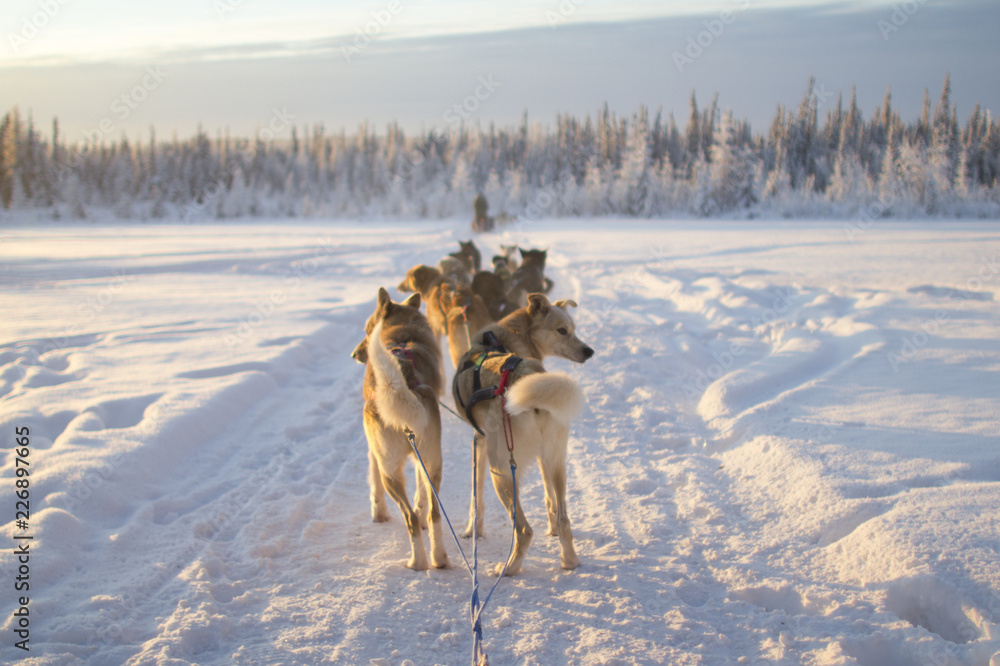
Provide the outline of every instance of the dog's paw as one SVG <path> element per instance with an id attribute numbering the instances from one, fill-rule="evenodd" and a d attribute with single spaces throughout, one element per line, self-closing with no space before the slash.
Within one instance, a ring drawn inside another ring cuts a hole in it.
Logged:
<path id="1" fill-rule="evenodd" d="M 478 530 L 474 530 L 474 526 L 470 523 L 465 529 L 462 533 L 462 537 L 466 539 L 472 539 L 474 532 L 477 538 L 483 538 L 485 535 L 485 531 L 482 525 L 479 526 Z"/>
<path id="2" fill-rule="evenodd" d="M 429 568 L 425 557 L 423 558 L 412 558 L 407 562 L 406 566 L 410 569 L 416 571 L 425 571 Z"/>
<path id="3" fill-rule="evenodd" d="M 441 556 L 433 558 L 433 566 L 437 569 L 450 569 L 451 565 L 449 559 L 446 554 Z"/>
<path id="4" fill-rule="evenodd" d="M 578 557 L 574 556 L 571 558 L 562 558 L 561 562 L 561 566 L 563 570 L 573 570 L 579 567 L 580 561 Z"/>
<path id="5" fill-rule="evenodd" d="M 373 508 L 372 513 L 372 522 L 377 523 L 384 523 L 390 521 L 390 516 L 385 506 L 377 508 Z"/>
<path id="6" fill-rule="evenodd" d="M 493 575 L 497 577 L 503 575 L 507 577 L 514 576 L 519 573 L 521 568 L 520 563 L 512 563 L 507 566 L 505 571 L 505 567 L 504 563 L 498 563 L 494 568 Z"/>

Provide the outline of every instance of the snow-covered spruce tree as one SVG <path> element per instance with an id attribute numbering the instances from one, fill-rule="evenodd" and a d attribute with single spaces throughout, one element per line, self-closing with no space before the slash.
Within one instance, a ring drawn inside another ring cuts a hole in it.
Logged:
<path id="1" fill-rule="evenodd" d="M 597 155 L 594 155 L 588 163 L 584 183 L 584 193 L 586 204 L 585 212 L 590 215 L 599 216 L 611 213 L 610 196 L 610 187 L 613 182 L 612 174 L 610 172 L 610 165 L 602 166 Z"/>
<path id="2" fill-rule="evenodd" d="M 842 213 L 851 213 L 868 203 L 873 189 L 867 169 L 863 166 L 858 152 L 862 123 L 854 92 L 852 89 L 850 108 L 839 122 L 839 133 L 833 167 L 826 189 L 826 196 L 831 201 L 843 204 Z"/>
<path id="3" fill-rule="evenodd" d="M 739 133 L 731 111 L 726 111 L 717 127 L 710 153 L 712 162 L 702 165 L 698 175 L 698 188 L 695 195 L 694 207 L 697 214 L 706 216 L 724 213 L 750 206 L 756 202 L 754 191 L 755 162 L 748 149 L 741 145 Z"/>
<path id="4" fill-rule="evenodd" d="M 630 123 L 622 158 L 622 162 L 612 189 L 612 205 L 615 211 L 630 216 L 649 216 L 651 212 L 650 202 L 651 174 L 651 148 L 648 121 L 645 107 L 641 107 Z"/>
<path id="5" fill-rule="evenodd" d="M 900 177 L 899 168 L 899 154 L 898 139 L 899 133 L 890 125 L 886 148 L 883 154 L 879 177 L 877 193 L 881 211 L 887 215 L 894 209 L 902 207 L 907 196 L 906 188 Z"/>

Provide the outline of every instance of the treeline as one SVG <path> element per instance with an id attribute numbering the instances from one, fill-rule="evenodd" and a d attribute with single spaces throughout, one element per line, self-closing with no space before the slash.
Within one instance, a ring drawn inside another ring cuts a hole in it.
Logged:
<path id="1" fill-rule="evenodd" d="M 718 108 L 717 98 L 701 109 L 693 92 L 683 130 L 673 116 L 641 108 L 629 117 L 618 117 L 605 106 L 593 117 L 558 116 L 553 128 L 527 122 L 508 128 L 463 128 L 408 136 L 394 124 L 381 134 L 365 124 L 355 133 L 328 133 L 323 126 L 292 128 L 290 140 L 273 140 L 274 131 L 264 130 L 252 138 L 211 137 L 200 129 L 192 139 L 138 144 L 126 140 L 89 146 L 65 144 L 55 119 L 48 139 L 15 108 L 0 121 L 0 202 L 5 209 L 44 208 L 58 217 L 86 217 L 90 211 L 111 209 L 120 217 L 205 219 L 250 216 L 433 216 L 470 215 L 474 194 L 485 193 L 493 211 L 530 217 L 571 215 L 700 216 L 770 214 L 820 216 L 1000 215 L 1000 123 L 977 105 L 963 125 L 959 122 L 948 77 L 934 106 L 926 92 L 920 119 L 905 124 L 892 106 L 889 92 L 870 118 L 865 118 L 852 92 L 849 100 L 821 98 L 812 81 L 796 110 L 780 107 L 764 135 Z"/>

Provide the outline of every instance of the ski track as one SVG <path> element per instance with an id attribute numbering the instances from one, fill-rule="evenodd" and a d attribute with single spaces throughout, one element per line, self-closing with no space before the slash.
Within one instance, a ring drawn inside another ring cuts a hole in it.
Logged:
<path id="1" fill-rule="evenodd" d="M 545 535 L 544 497 L 536 468 L 519 470 L 522 503 L 536 534 L 522 575 L 502 581 L 484 618 L 485 646 L 492 664 L 707 664 L 742 663 L 895 665 L 929 663 L 995 666 L 1000 662 L 1000 575 L 995 564 L 972 571 L 960 552 L 939 553 L 920 541 L 927 507 L 964 507 L 985 517 L 996 508 L 997 458 L 939 459 L 902 455 L 903 442 L 934 440 L 925 422 L 898 425 L 851 405 L 890 391 L 904 396 L 915 365 L 909 358 L 894 376 L 885 358 L 940 309 L 949 289 L 926 285 L 822 285 L 751 264 L 778 251 L 845 245 L 810 231 L 808 240 L 766 243 L 756 239 L 714 250 L 692 244 L 676 255 L 662 237 L 645 251 L 610 245 L 605 258 L 559 223 L 477 238 L 485 259 L 504 241 L 550 248 L 548 273 L 555 281 L 554 297 L 576 299 L 579 335 L 598 352 L 583 367 L 554 358 L 547 366 L 573 374 L 586 392 L 588 408 L 573 428 L 570 445 L 569 508 L 582 567 L 572 572 L 558 570 L 558 541 Z M 451 569 L 416 573 L 403 567 L 409 545 L 396 507 L 388 524 L 370 523 L 360 388 L 364 369 L 349 358 L 373 306 L 375 285 L 394 287 L 412 264 L 434 263 L 468 234 L 444 224 L 381 248 L 361 243 L 327 256 L 318 276 L 327 281 L 363 281 L 359 289 L 295 311 L 312 324 L 269 339 L 266 326 L 253 332 L 257 351 L 228 358 L 176 356 L 174 378 L 188 388 L 123 392 L 87 405 L 38 407 L 32 397 L 98 378 L 102 353 L 220 335 L 196 317 L 66 336 L 54 351 L 37 339 L 9 340 L 0 351 L 0 405 L 36 405 L 0 413 L 1 426 L 31 425 L 33 456 L 66 455 L 77 470 L 33 480 L 34 524 L 43 537 L 31 573 L 37 581 L 30 664 L 464 664 L 471 653 L 468 574 L 446 529 Z M 464 529 L 470 489 L 469 427 L 442 410 L 445 463 L 442 499 L 457 531 Z M 311 250 L 294 246 L 263 257 L 177 255 L 169 270 L 282 275 Z M 480 542 L 482 570 L 506 557 L 510 529 L 491 488 L 487 490 L 486 539 Z M 997 330 L 994 299 L 977 292 L 950 311 L 984 330 Z M 969 535 L 946 525 L 938 531 L 989 561 L 985 522 Z M 130 434 L 110 462 L 91 451 L 111 431 Z M 79 270 L 24 272 L 22 284 L 79 279 Z M 988 430 L 952 434 L 963 452 L 997 437 Z M 954 332 L 933 343 L 961 352 L 968 343 Z M 132 266 L 132 274 L 154 276 L 165 268 L 154 262 Z M 998 368 L 995 338 L 979 350 Z M 10 619 L 10 594 L 0 597 L 0 611 Z M 0 660 L 22 657 L 5 643 Z M 85 278 L 107 275 L 83 263 Z"/>

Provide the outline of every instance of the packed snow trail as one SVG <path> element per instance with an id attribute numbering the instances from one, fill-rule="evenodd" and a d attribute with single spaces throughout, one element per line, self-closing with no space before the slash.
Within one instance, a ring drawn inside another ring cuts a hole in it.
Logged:
<path id="1" fill-rule="evenodd" d="M 484 621 L 486 649 L 493 664 L 990 664 L 1000 663 L 1000 573 L 995 542 L 1000 482 L 996 380 L 1000 360 L 996 223 L 889 224 L 848 235 L 849 223 L 706 223 L 567 220 L 539 222 L 476 238 L 485 257 L 508 242 L 547 248 L 555 297 L 576 299 L 578 334 L 598 352 L 583 366 L 555 359 L 546 366 L 573 374 L 587 395 L 587 409 L 571 428 L 568 508 L 582 567 L 569 573 L 558 569 L 558 541 L 544 536 L 544 499 L 536 470 L 520 470 L 524 510 L 537 533 L 522 574 L 502 582 Z M 32 429 L 32 554 L 31 653 L 0 645 L 0 659 L 35 664 L 311 664 L 315 663 L 466 664 L 471 647 L 468 576 L 463 568 L 415 573 L 403 567 L 409 548 L 400 516 L 380 525 L 370 523 L 360 388 L 364 369 L 349 358 L 380 286 L 393 287 L 412 264 L 435 262 L 468 236 L 462 223 L 321 223 L 88 227 L 79 242 L 72 227 L 14 228 L 0 243 L 4 299 L 17 315 L 0 332 L 0 427 L 6 439 L 18 424 Z M 443 411 L 444 502 L 453 520 L 463 521 L 470 491 L 470 427 Z M 482 559 L 489 565 L 507 556 L 509 527 L 490 490 Z M 6 637 L 12 636 L 14 594 L 0 595 Z M 14 475 L 11 444 L 4 439 L 3 489 Z M 16 563 L 5 549 L 0 570 L 11 581 Z"/>

